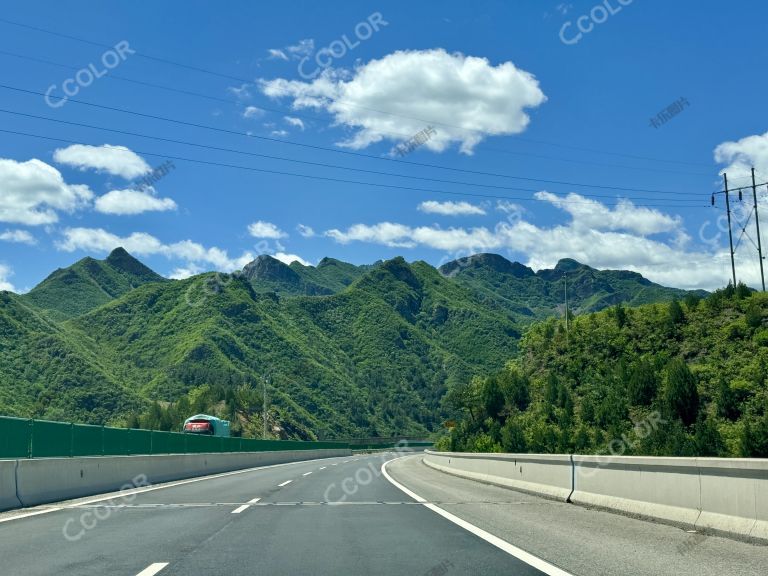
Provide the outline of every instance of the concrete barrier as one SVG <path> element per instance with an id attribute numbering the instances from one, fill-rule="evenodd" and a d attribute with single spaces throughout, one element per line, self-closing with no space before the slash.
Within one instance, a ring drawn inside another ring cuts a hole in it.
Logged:
<path id="1" fill-rule="evenodd" d="M 21 505 L 16 494 L 16 460 L 0 460 L 0 510 L 16 508 Z"/>
<path id="2" fill-rule="evenodd" d="M 436 469 L 474 480 L 564 500 L 568 498 L 572 488 L 572 469 L 569 455 L 499 454 L 446 453 L 426 451 L 427 456 L 423 462 Z"/>
<path id="3" fill-rule="evenodd" d="M 31 459 L 0 462 L 18 465 L 13 486 L 18 499 L 5 499 L 5 484 L 0 484 L 0 510 L 23 506 L 31 506 L 118 490 L 140 477 L 153 484 L 260 466 L 339 456 L 347 456 L 351 454 L 350 450 L 324 449 L 316 450 L 260 452 L 254 453 L 223 453 L 100 457 Z M 0 467 L 0 480 L 5 478 L 4 467 Z"/>
<path id="4" fill-rule="evenodd" d="M 560 498 L 579 505 L 589 506 L 684 527 L 706 533 L 716 533 L 768 544 L 768 459 L 667 458 L 620 456 L 539 455 L 442 453 L 427 451 L 423 461 L 433 468 L 456 475 L 544 496 Z"/>

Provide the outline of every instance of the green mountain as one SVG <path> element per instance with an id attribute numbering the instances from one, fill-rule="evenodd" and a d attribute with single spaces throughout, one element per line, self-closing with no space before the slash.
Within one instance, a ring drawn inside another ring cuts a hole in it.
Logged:
<path id="1" fill-rule="evenodd" d="M 513 263 L 498 255 L 492 254 L 478 254 L 448 263 L 440 267 L 440 272 L 467 287 L 483 298 L 507 309 L 521 322 L 549 317 L 557 310 L 563 311 L 567 287 L 569 310 L 577 314 L 596 311 L 621 303 L 633 306 L 682 298 L 688 293 L 684 290 L 665 287 L 651 282 L 635 272 L 620 270 L 598 270 L 570 259 L 560 260 L 554 269 L 543 269 L 537 272 L 517 262 Z"/>
<path id="2" fill-rule="evenodd" d="M 441 403 L 446 391 L 478 374 L 490 374 L 516 353 L 523 329 L 537 318 L 557 314 L 559 269 L 539 273 L 495 255 L 482 255 L 438 270 L 423 262 L 407 263 L 402 257 L 361 267 L 326 258 L 315 267 L 294 263 L 289 266 L 263 255 L 235 274 L 209 273 L 174 282 L 165 280 L 119 248 L 103 261 L 85 259 L 50 276 L 26 296 L 4 294 L 0 311 L 0 368 L 0 413 L 81 421 L 173 427 L 187 410 L 210 411 L 232 419 L 237 430 L 253 434 L 260 422 L 262 379 L 268 378 L 269 418 L 277 434 L 300 438 L 421 434 L 438 428 L 447 413 Z M 630 303 L 642 298 L 667 299 L 680 292 L 650 284 L 638 275 L 602 272 L 573 263 L 570 268 L 576 302 L 605 301 L 604 294 L 616 294 Z M 600 299 L 589 295 L 580 278 L 600 278 Z"/>
<path id="3" fill-rule="evenodd" d="M 621 306 L 574 318 L 566 332 L 564 321 L 552 318 L 531 328 L 521 342 L 521 352 L 499 373 L 466 381 L 448 392 L 445 402 L 459 422 L 450 435 L 441 440 L 441 447 L 467 451 L 562 452 L 675 456 L 725 456 L 768 457 L 768 296 L 740 285 L 715 292 L 703 300 L 688 294 L 683 304 L 675 302 L 630 308 Z"/>
<path id="4" fill-rule="evenodd" d="M 150 282 L 167 282 L 167 280 L 150 269 L 130 255 L 122 248 L 116 248 L 104 261 L 87 257 L 67 268 L 57 270 L 22 298 L 31 305 L 47 312 L 54 318 L 60 320 L 75 317 L 113 300 L 137 287 Z"/>

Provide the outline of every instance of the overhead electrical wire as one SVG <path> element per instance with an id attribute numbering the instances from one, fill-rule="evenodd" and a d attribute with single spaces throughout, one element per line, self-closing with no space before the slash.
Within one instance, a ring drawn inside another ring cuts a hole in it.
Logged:
<path id="1" fill-rule="evenodd" d="M 540 202 L 537 198 L 523 197 L 517 197 L 433 189 L 412 187 L 374 182 L 357 181 L 331 177 L 275 170 L 210 161 L 193 158 L 189 158 L 162 153 L 140 150 L 133 150 L 138 154 L 205 165 L 243 170 L 263 173 L 339 183 L 412 191 L 425 192 L 429 193 L 503 200 L 514 200 L 520 202 Z M 71 145 L 94 145 L 86 142 L 5 129 L 0 129 L 0 133 L 5 133 L 65 143 Z M 634 204 L 638 207 L 695 207 L 699 204 L 681 205 L 659 204 Z M 593 204 L 590 202 L 583 202 L 564 199 L 558 199 L 558 204 Z M 613 204 L 603 203 L 608 206 L 618 205 L 619 201 Z"/>
<path id="2" fill-rule="evenodd" d="M 543 159 L 569 163 L 639 171 L 686 175 L 707 176 L 707 173 L 675 170 L 642 166 L 633 166 L 545 155 L 493 147 L 482 143 L 477 146 L 477 149 L 490 152 Z M 232 105 L 237 105 L 243 102 L 236 98 L 225 98 L 131 78 L 111 72 L 103 78 L 121 81 L 189 96 Z M 290 109 L 268 107 L 259 103 L 258 109 L 275 114 L 286 115 L 312 121 L 327 122 L 327 118 L 312 115 Z M 4 50 L 0 50 L 0 55 L 10 56 L 16 58 L 58 67 L 70 70 L 79 70 L 81 67 L 55 62 L 50 60 L 17 53 Z M 400 133 L 390 131 L 378 130 L 379 133 L 404 139 L 412 138 L 412 134 Z"/>
<path id="3" fill-rule="evenodd" d="M 537 192 L 541 189 L 503 186 L 488 184 L 450 180 L 372 170 L 284 157 L 191 142 L 118 129 L 36 115 L 0 108 L 0 113 L 8 114 L 74 126 L 165 142 L 230 153 L 313 166 L 359 172 L 381 176 L 395 177 L 474 187 L 516 191 Z M 580 193 L 581 196 L 592 198 L 604 198 L 615 199 L 616 195 L 604 195 Z M 658 201 L 660 198 L 648 197 L 634 197 L 626 197 L 631 200 L 645 200 Z M 697 197 L 702 196 L 691 194 Z"/>
<path id="4" fill-rule="evenodd" d="M 518 140 L 550 146 L 640 160 L 674 164 L 697 166 L 710 166 L 703 163 L 649 157 L 563 144 L 541 140 L 527 138 L 516 136 Z M 157 62 L 243 83 L 251 84 L 253 80 L 227 74 L 204 68 L 187 64 L 141 52 L 135 52 L 135 56 Z M 36 31 L 42 33 L 56 36 L 70 40 L 109 49 L 114 47 L 107 44 L 11 20 L 4 18 L 0 18 L 0 22 L 11 25 Z M 432 120 L 428 120 L 362 106 L 335 101 L 339 104 L 355 107 L 391 116 L 400 117 L 436 125 L 448 127 L 469 132 L 477 132 L 463 127 Z"/>
<path id="5" fill-rule="evenodd" d="M 150 114 L 85 101 L 69 97 L 68 102 L 125 114 L 187 126 L 233 135 L 329 152 L 370 159 L 424 168 L 431 168 L 476 175 L 510 179 L 549 184 L 615 191 L 686 196 L 700 196 L 700 194 L 667 190 L 638 188 L 595 184 L 537 178 L 507 174 L 465 169 L 428 163 L 421 163 L 411 161 L 330 148 L 322 146 L 247 133 Z M 4 84 L 0 84 L 0 88 L 30 95 L 45 96 L 42 92 L 11 86 Z"/>

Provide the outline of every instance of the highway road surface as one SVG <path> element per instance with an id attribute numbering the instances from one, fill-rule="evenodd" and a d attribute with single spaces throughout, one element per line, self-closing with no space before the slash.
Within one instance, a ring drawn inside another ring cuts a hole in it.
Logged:
<path id="1" fill-rule="evenodd" d="M 419 455 L 376 454 L 284 464 L 141 488 L 135 490 L 0 514 L 0 576 L 74 575 L 191 576 L 228 574 L 269 575 L 412 575 L 417 576 L 581 574 L 764 574 L 768 559 L 768 547 L 686 533 L 682 530 L 543 499 L 442 474 L 424 466 Z"/>

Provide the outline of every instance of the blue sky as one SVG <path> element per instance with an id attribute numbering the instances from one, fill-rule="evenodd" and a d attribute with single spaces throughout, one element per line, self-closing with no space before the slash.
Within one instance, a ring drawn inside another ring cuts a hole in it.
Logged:
<path id="1" fill-rule="evenodd" d="M 325 255 L 360 264 L 399 255 L 436 264 L 486 250 L 541 269 L 569 256 L 597 268 L 631 268 L 658 282 L 674 286 L 715 288 L 731 277 L 723 194 L 712 209 L 709 194 L 722 188 L 720 172 L 725 169 L 735 186 L 749 183 L 749 167 L 755 166 L 759 183 L 768 180 L 768 128 L 763 111 L 767 80 L 758 65 L 765 57 L 764 23 L 768 7 L 756 2 L 715 3 L 608 0 L 597 2 L 223 2 L 18 2 L 5 5 L 0 21 L 0 262 L 0 288 L 27 291 L 52 271 L 87 255 L 101 258 L 120 244 L 163 275 L 179 277 L 214 269 L 232 271 L 262 252 L 315 265 Z M 755 286 L 760 281 L 751 206 L 734 196 L 734 217 L 747 223 L 746 236 L 735 226 L 737 276 Z"/>

